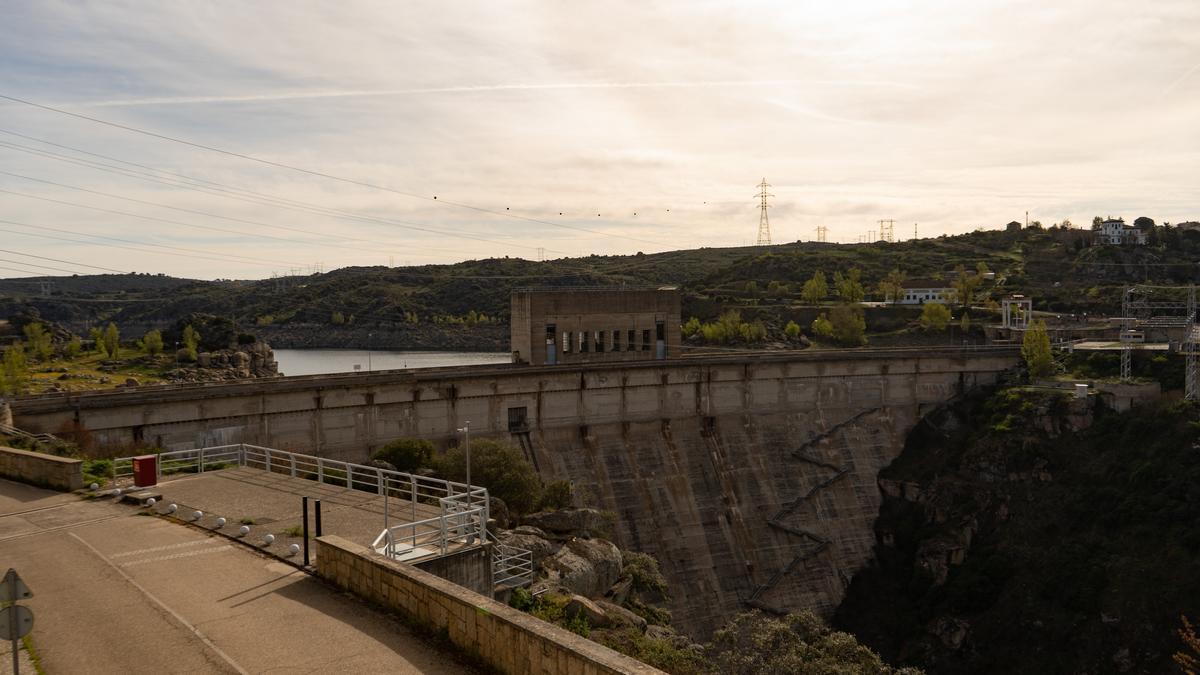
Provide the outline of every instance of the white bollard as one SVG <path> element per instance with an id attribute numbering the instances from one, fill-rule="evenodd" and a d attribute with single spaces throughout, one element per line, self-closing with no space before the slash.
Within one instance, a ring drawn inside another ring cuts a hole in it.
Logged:
<path id="1" fill-rule="evenodd" d="M 174 514 L 177 510 L 178 508 L 176 504 L 172 503 L 171 504 L 170 503 L 165 511 L 169 514 Z"/>
<path id="2" fill-rule="evenodd" d="M 199 521 L 203 516 L 203 512 L 198 510 L 197 510 L 192 513 L 192 521 Z"/>
<path id="3" fill-rule="evenodd" d="M 263 542 L 265 546 L 270 546 L 274 542 L 275 538 L 273 534 L 267 534 L 264 538 Z"/>
<path id="4" fill-rule="evenodd" d="M 117 488 L 112 491 L 112 495 L 117 496 L 121 496 L 122 492 L 121 488 Z"/>
<path id="5" fill-rule="evenodd" d="M 147 499 L 146 504 L 146 505 L 151 507 L 155 505 L 157 503 L 155 498 L 152 497 Z"/>
<path id="6" fill-rule="evenodd" d="M 242 537 L 243 536 L 247 535 L 250 531 L 250 527 L 246 525 L 242 525 L 239 529 L 239 533 Z"/>
<path id="7" fill-rule="evenodd" d="M 294 543 L 289 546 L 289 555 L 296 555 L 300 550 L 300 545 Z"/>
<path id="8" fill-rule="evenodd" d="M 219 517 L 216 521 L 215 525 L 217 529 L 224 527 L 227 521 L 224 517 Z"/>
<path id="9" fill-rule="evenodd" d="M 92 482 L 89 487 L 91 491 L 96 491 L 99 487 L 98 483 Z"/>

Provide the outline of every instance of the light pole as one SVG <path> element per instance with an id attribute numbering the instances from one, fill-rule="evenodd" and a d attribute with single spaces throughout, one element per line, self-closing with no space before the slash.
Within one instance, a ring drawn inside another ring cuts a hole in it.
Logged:
<path id="1" fill-rule="evenodd" d="M 464 444 L 466 468 L 466 479 L 468 499 L 469 504 L 471 500 L 471 464 L 470 455 L 469 430 L 470 420 L 464 422 L 464 426 L 456 430 L 463 433 L 465 441 Z"/>
<path id="2" fill-rule="evenodd" d="M 370 332 L 368 334 L 368 373 L 372 372 L 371 359 L 371 340 L 374 334 Z"/>

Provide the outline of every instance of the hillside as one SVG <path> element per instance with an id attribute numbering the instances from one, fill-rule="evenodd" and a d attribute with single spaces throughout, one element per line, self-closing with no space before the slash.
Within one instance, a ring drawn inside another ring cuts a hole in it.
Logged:
<path id="1" fill-rule="evenodd" d="M 1200 537 L 1194 527 L 1200 515 L 1200 456 L 1197 452 L 1200 433 L 1194 404 L 1164 402 L 1120 414 L 1046 390 L 1013 388 L 942 411 L 909 437 L 904 453 L 879 476 L 885 497 L 876 526 L 876 561 L 855 576 L 834 624 L 853 633 L 892 662 L 920 667 L 931 673 L 1175 673 L 1170 655 L 1183 647 L 1176 634 L 1182 616 L 1200 618 Z"/>
<path id="2" fill-rule="evenodd" d="M 972 270 L 980 261 L 997 273 L 996 285 L 984 289 L 990 293 L 1023 292 L 1034 296 L 1038 309 L 1067 312 L 1117 313 L 1123 284 L 1133 282 L 1185 283 L 1200 280 L 1194 260 L 1200 253 L 1200 233 L 1160 227 L 1150 247 L 1090 246 L 1090 231 L 1051 228 L 1016 231 L 980 231 L 959 236 L 901 242 L 851 245 L 795 243 L 767 247 L 707 248 L 646 255 L 596 256 L 540 262 L 506 258 L 414 267 L 349 267 L 323 274 L 253 281 L 195 281 L 147 275 L 105 275 L 56 278 L 49 296 L 42 296 L 35 280 L 0 280 L 0 318 L 34 307 L 41 316 L 79 331 L 98 322 L 114 321 L 130 334 L 165 325 L 194 312 L 230 317 L 241 327 L 258 329 L 274 346 L 363 346 L 413 348 L 505 349 L 509 292 L 519 286 L 678 285 L 684 292 L 684 316 L 710 320 L 726 308 L 739 307 L 771 322 L 786 323 L 786 311 L 797 303 L 801 284 L 819 269 L 829 278 L 833 273 L 859 267 L 870 299 L 877 296 L 877 284 L 894 268 L 913 278 L 946 275 L 962 264 Z M 787 287 L 766 297 L 772 281 Z M 757 283 L 758 294 L 746 291 L 750 281 Z M 337 342 L 327 335 L 336 326 Z"/>

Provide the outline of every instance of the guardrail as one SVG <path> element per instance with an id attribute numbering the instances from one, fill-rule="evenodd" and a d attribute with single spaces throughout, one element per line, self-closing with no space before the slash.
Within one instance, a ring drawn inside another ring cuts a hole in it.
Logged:
<path id="1" fill-rule="evenodd" d="M 223 469 L 233 466 L 254 468 L 340 487 L 375 493 L 381 496 L 405 500 L 411 503 L 410 521 L 388 525 L 390 499 L 384 499 L 385 528 L 371 545 L 377 552 L 398 559 L 411 559 L 426 555 L 444 555 L 455 547 L 488 541 L 493 542 L 493 577 L 498 585 L 520 585 L 532 580 L 532 555 L 530 551 L 501 544 L 487 530 L 489 499 L 487 489 L 462 483 L 247 444 L 234 444 L 158 453 L 157 472 L 159 477 L 182 473 L 198 473 Z M 121 457 L 112 461 L 113 479 L 132 478 L 134 457 Z M 441 513 L 435 517 L 419 519 L 418 504 L 437 505 Z"/>

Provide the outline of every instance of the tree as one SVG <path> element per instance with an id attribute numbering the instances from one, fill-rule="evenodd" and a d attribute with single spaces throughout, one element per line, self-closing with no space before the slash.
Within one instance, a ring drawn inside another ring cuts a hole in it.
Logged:
<path id="1" fill-rule="evenodd" d="M 837 294 L 843 301 L 851 304 L 855 304 L 861 302 L 865 296 L 865 291 L 861 283 L 861 271 L 856 268 L 851 268 L 844 277 L 840 272 L 835 272 L 834 279 L 835 290 Z"/>
<path id="2" fill-rule="evenodd" d="M 923 330 L 936 330 L 940 331 L 945 330 L 951 319 L 951 313 L 948 307 L 942 303 L 932 302 L 928 302 L 923 305 L 922 312 L 919 323 Z"/>
<path id="3" fill-rule="evenodd" d="M 979 261 L 976 266 L 976 271 L 977 275 L 981 278 L 987 274 L 991 271 L 989 267 L 985 261 Z"/>
<path id="4" fill-rule="evenodd" d="M 801 328 L 795 321 L 789 320 L 784 329 L 784 333 L 787 338 L 791 340 L 797 340 L 801 335 Z"/>
<path id="5" fill-rule="evenodd" d="M 858 643 L 853 635 L 832 630 L 808 609 L 778 617 L 769 616 L 756 609 L 736 616 L 716 633 L 706 650 L 713 672 L 743 675 L 774 675 L 778 673 L 791 673 L 801 675 L 834 674 L 915 675 L 921 671 L 910 669 L 895 669 L 886 664 L 877 653 Z"/>
<path id="6" fill-rule="evenodd" d="M 503 500 L 512 512 L 518 515 L 528 513 L 538 504 L 542 488 L 541 481 L 535 469 L 528 461 L 521 450 L 509 444 L 490 439 L 480 439 L 471 442 L 471 479 L 473 484 L 487 488 L 490 494 Z M 466 480 L 466 468 L 465 451 L 461 446 L 449 450 L 435 462 L 436 471 L 444 479 L 462 482 Z"/>
<path id="7" fill-rule="evenodd" d="M 48 361 L 53 352 L 52 337 L 46 330 L 44 325 L 39 322 L 31 322 L 24 327 L 23 331 L 26 338 L 30 354 L 41 361 Z"/>
<path id="8" fill-rule="evenodd" d="M 960 331 L 965 334 L 970 330 L 971 324 L 968 312 L 964 310 L 961 317 L 960 322 Z"/>
<path id="9" fill-rule="evenodd" d="M 691 317 L 681 328 L 682 337 L 691 337 L 697 334 L 701 329 L 701 323 L 699 319 L 695 317 Z"/>
<path id="10" fill-rule="evenodd" d="M 5 348 L 3 359 L 0 363 L 0 392 L 14 395 L 22 393 L 27 376 L 27 363 L 24 346 L 19 341 Z"/>
<path id="11" fill-rule="evenodd" d="M 781 298 L 787 295 L 790 289 L 788 285 L 776 280 L 772 280 L 768 285 L 767 292 L 771 297 L 777 298 Z"/>
<path id="12" fill-rule="evenodd" d="M 1104 219 L 1098 216 L 1094 216 L 1092 223 L 1092 230 L 1096 230 L 1100 229 Z"/>
<path id="13" fill-rule="evenodd" d="M 100 329 L 95 327 L 89 329 L 89 336 L 93 343 L 93 346 L 96 352 L 103 356 L 107 356 L 108 355 L 104 348 L 103 331 Z"/>
<path id="14" fill-rule="evenodd" d="M 964 307 L 969 307 L 974 298 L 975 290 L 982 280 L 982 276 L 968 274 L 964 265 L 961 264 L 956 267 L 956 276 L 951 285 L 955 292 L 955 299 Z"/>
<path id="15" fill-rule="evenodd" d="M 861 310 L 849 305 L 839 305 L 833 309 L 830 315 L 834 340 L 840 344 L 847 346 L 860 346 L 866 343 L 865 334 L 865 319 Z"/>
<path id="16" fill-rule="evenodd" d="M 66 357 L 73 359 L 82 351 L 82 344 L 81 339 L 77 336 L 73 336 L 63 347 L 63 352 Z"/>
<path id="17" fill-rule="evenodd" d="M 823 272 L 817 270 L 809 280 L 804 283 L 801 293 L 801 300 L 807 304 L 814 305 L 818 304 L 828 295 L 828 286 Z"/>
<path id="18" fill-rule="evenodd" d="M 101 338 L 104 346 L 104 353 L 110 358 L 119 358 L 120 338 L 119 332 L 114 323 L 110 322 L 104 330 Z"/>
<path id="19" fill-rule="evenodd" d="M 146 353 L 152 356 L 160 354 L 163 350 L 163 339 L 160 331 L 156 330 L 151 330 L 145 334 L 139 345 Z"/>
<path id="20" fill-rule="evenodd" d="M 1186 616 L 1181 616 L 1183 627 L 1177 630 L 1178 635 L 1184 644 L 1184 649 L 1175 652 L 1172 657 L 1175 662 L 1186 675 L 1196 675 L 1200 670 L 1200 637 L 1196 633 L 1194 627 Z"/>
<path id="21" fill-rule="evenodd" d="M 346 320 L 342 312 L 338 311 L 334 311 L 331 316 L 331 322 L 335 325 L 340 325 L 345 324 Z"/>
<path id="22" fill-rule="evenodd" d="M 833 325 L 823 312 L 812 323 L 812 330 L 814 335 L 823 338 L 830 338 L 833 334 Z"/>
<path id="23" fill-rule="evenodd" d="M 182 337 L 184 345 L 184 349 L 186 356 L 189 361 L 196 361 L 198 357 L 198 347 L 200 338 L 200 334 L 189 324 L 183 329 Z"/>
<path id="24" fill-rule="evenodd" d="M 401 438 L 388 443 L 381 448 L 371 457 L 375 460 L 379 460 L 389 463 L 398 471 L 412 473 L 429 466 L 435 451 L 435 447 L 430 441 L 419 439 Z"/>
<path id="25" fill-rule="evenodd" d="M 758 286 L 757 282 L 752 280 L 746 282 L 744 288 L 746 293 L 752 297 L 757 297 L 758 291 Z"/>
<path id="26" fill-rule="evenodd" d="M 900 269 L 894 269 L 886 275 L 884 279 L 879 283 L 879 293 L 883 296 L 885 301 L 891 300 L 892 303 L 898 303 L 903 293 L 903 286 L 906 276 Z"/>
<path id="27" fill-rule="evenodd" d="M 1023 339 L 1021 352 L 1032 378 L 1049 377 L 1054 371 L 1050 342 L 1044 320 L 1036 320 L 1026 332 Z"/>

